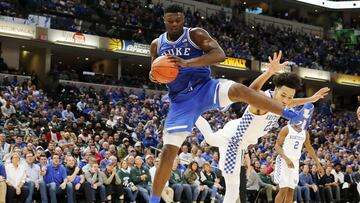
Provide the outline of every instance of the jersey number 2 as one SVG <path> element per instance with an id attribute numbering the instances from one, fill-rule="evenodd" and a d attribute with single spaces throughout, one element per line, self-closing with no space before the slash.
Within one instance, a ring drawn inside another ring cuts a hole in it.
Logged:
<path id="1" fill-rule="evenodd" d="M 294 148 L 294 149 L 298 149 L 299 145 L 299 141 L 295 141 Z"/>
<path id="2" fill-rule="evenodd" d="M 278 121 L 269 121 L 265 128 L 264 129 L 265 132 L 269 131 L 273 128 L 274 124 Z"/>

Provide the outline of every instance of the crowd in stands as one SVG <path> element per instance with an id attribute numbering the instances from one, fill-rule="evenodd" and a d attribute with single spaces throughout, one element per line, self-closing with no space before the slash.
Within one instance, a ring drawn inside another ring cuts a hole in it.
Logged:
<path id="1" fill-rule="evenodd" d="M 270 26 L 256 25 L 246 25 L 238 15 L 234 15 L 232 19 L 227 18 L 224 13 L 219 13 L 208 16 L 204 16 L 200 11 L 191 12 L 190 8 L 185 8 L 186 14 L 186 26 L 193 27 L 199 26 L 205 28 L 218 40 L 225 51 L 227 56 L 245 58 L 250 60 L 254 59 L 267 61 L 268 55 L 278 50 L 283 50 L 287 59 L 302 67 L 352 74 L 359 74 L 360 62 L 360 56 L 359 45 L 350 45 L 345 42 L 339 41 L 332 39 L 322 39 L 318 36 L 311 36 L 304 33 L 295 33 L 285 28 L 281 29 Z M 162 4 L 152 4 L 151 1 L 144 2 L 140 1 L 110 0 L 76 1 L 72 0 L 52 1 L 31 0 L 21 1 L 10 1 L 2 0 L 0 5 L 5 5 L 4 10 L 21 7 L 28 13 L 32 13 L 52 16 L 51 27 L 57 29 L 77 31 L 85 33 L 124 39 L 134 40 L 141 43 L 149 43 L 161 33 L 164 31 L 164 27 L 162 18 L 163 12 L 163 8 Z M 16 13 L 8 11 L 7 15 L 12 15 L 22 13 L 20 12 Z"/>
<path id="2" fill-rule="evenodd" d="M 28 202 L 46 200 L 52 202 L 65 198 L 70 202 L 77 200 L 92 202 L 96 199 L 102 202 L 147 202 L 151 191 L 151 185 L 157 165 L 162 156 L 156 148 L 161 150 L 163 123 L 168 110 L 168 99 L 163 95 L 148 95 L 144 92 L 126 92 L 120 88 L 107 89 L 97 92 L 90 88 L 77 88 L 75 96 L 65 102 L 49 97 L 29 81 L 19 82 L 15 77 L 2 80 L 0 96 L 1 107 L 0 160 L 0 202 Z M 302 153 L 300 180 L 296 197 L 298 201 L 311 199 L 331 202 L 340 198 L 349 202 L 359 200 L 347 198 L 358 198 L 357 184 L 360 180 L 360 127 L 354 113 L 337 112 L 325 105 L 319 105 L 310 128 L 311 140 L 325 170 L 326 174 L 318 174 L 306 151 Z M 162 195 L 163 200 L 167 202 L 222 201 L 222 196 L 225 192 L 224 181 L 218 168 L 219 155 L 216 148 L 212 148 L 206 144 L 202 135 L 195 128 L 182 147 L 178 157 L 174 163 L 172 175 Z M 274 194 L 278 191 L 278 186 L 271 180 L 276 155 L 273 147 L 278 129 L 274 129 L 260 139 L 258 144 L 249 148 L 250 155 L 247 165 L 247 197 L 249 202 L 255 202 L 255 198 L 265 201 L 273 201 Z M 208 120 L 214 130 L 220 129 L 227 121 L 240 117 L 245 105 L 236 105 L 227 112 L 214 111 L 205 113 L 204 117 Z M 285 120 L 280 120 L 279 127 L 285 125 Z"/>

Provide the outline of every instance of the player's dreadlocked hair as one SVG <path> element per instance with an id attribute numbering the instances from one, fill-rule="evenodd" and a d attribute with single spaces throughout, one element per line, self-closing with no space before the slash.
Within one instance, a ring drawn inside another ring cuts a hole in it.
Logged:
<path id="1" fill-rule="evenodd" d="M 273 78 L 273 82 L 275 86 L 275 87 L 279 87 L 284 86 L 297 90 L 301 88 L 301 78 L 297 75 L 294 73 L 283 73 L 278 75 Z"/>
<path id="2" fill-rule="evenodd" d="M 168 6 L 167 6 L 164 11 L 164 13 L 184 13 L 183 7 L 177 4 L 172 4 Z"/>

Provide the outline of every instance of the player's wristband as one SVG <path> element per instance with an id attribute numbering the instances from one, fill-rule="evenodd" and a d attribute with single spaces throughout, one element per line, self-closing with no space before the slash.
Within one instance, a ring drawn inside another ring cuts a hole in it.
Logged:
<path id="1" fill-rule="evenodd" d="M 281 116 L 289 120 L 290 120 L 295 117 L 299 115 L 293 110 L 288 108 L 284 108 L 282 112 L 282 115 Z"/>

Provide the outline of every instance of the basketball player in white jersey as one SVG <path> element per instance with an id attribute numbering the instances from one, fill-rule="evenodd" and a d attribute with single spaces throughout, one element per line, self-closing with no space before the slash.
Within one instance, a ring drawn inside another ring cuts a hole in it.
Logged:
<path id="1" fill-rule="evenodd" d="M 308 119 L 303 121 L 303 123 L 295 124 L 291 123 L 284 127 L 280 131 L 275 145 L 275 149 L 278 155 L 276 159 L 275 169 L 274 174 L 274 182 L 279 184 L 280 189 L 275 199 L 275 203 L 293 203 L 294 190 L 298 183 L 299 179 L 299 161 L 304 143 L 307 151 L 317 166 L 318 170 L 323 170 L 321 166 L 318 158 L 311 144 L 310 139 L 310 133 L 306 130 L 308 125 L 310 122 L 314 107 L 311 103 L 304 104 L 304 117 Z"/>
<path id="2" fill-rule="evenodd" d="M 276 125 L 280 117 L 277 115 L 270 112 L 266 112 L 249 105 L 241 118 L 230 121 L 221 129 L 216 132 L 213 132 L 208 122 L 203 117 L 199 117 L 196 122 L 196 126 L 204 136 L 206 142 L 212 146 L 219 147 L 220 160 L 219 161 L 219 166 L 223 173 L 226 185 L 226 193 L 223 201 L 227 203 L 235 202 L 239 196 L 240 174 L 240 169 L 242 162 L 242 152 L 245 151 L 250 144 L 257 144 L 258 139 L 264 135 Z M 306 98 L 293 99 L 296 91 L 300 86 L 301 82 L 300 78 L 296 74 L 288 73 L 284 73 L 275 77 L 274 80 L 275 90 L 271 91 L 269 90 L 262 93 L 280 102 L 285 106 L 289 107 L 293 107 L 297 105 L 301 105 L 307 102 L 314 102 L 326 96 L 330 88 L 323 88 L 313 95 L 312 97 Z M 281 50 L 278 56 L 275 52 L 272 60 L 270 56 L 268 70 L 257 78 L 249 87 L 259 91 L 260 91 L 265 82 L 274 74 L 282 69 L 282 68 L 287 62 L 280 64 L 281 54 Z"/>

